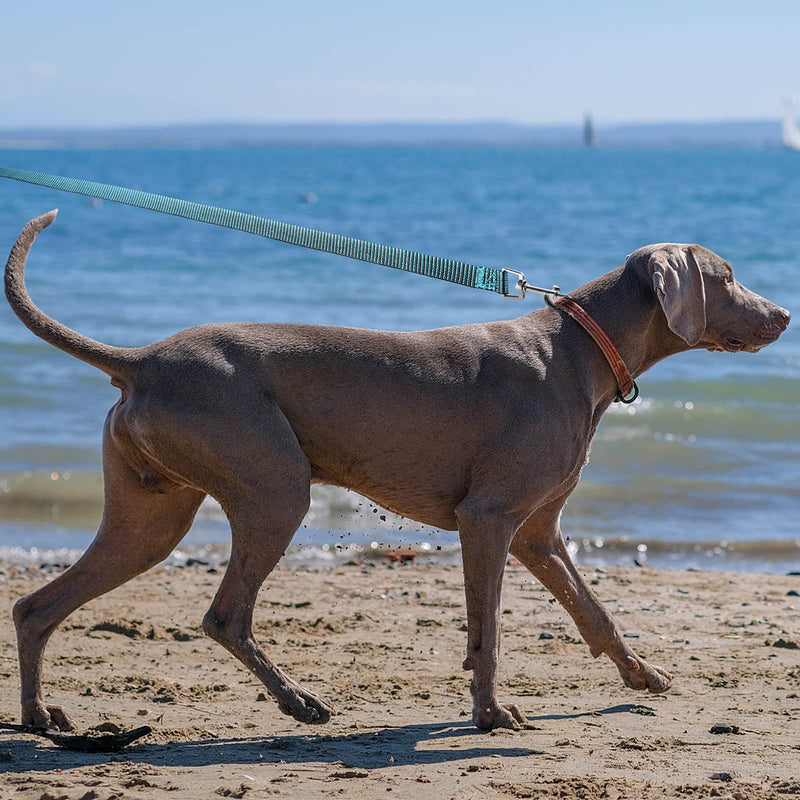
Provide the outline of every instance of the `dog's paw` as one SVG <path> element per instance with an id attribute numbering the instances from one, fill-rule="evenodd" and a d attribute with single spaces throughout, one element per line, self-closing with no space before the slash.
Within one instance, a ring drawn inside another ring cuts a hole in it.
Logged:
<path id="1" fill-rule="evenodd" d="M 493 704 L 485 707 L 476 707 L 473 711 L 472 721 L 480 730 L 489 730 L 500 728 L 518 729 L 528 721 L 517 706 L 512 704 L 506 705 Z"/>
<path id="2" fill-rule="evenodd" d="M 672 676 L 660 667 L 651 665 L 641 658 L 635 655 L 628 655 L 624 662 L 617 665 L 624 684 L 632 689 L 646 691 L 657 694 L 667 691 L 672 681 Z"/>
<path id="3" fill-rule="evenodd" d="M 53 730 L 61 732 L 69 732 L 77 730 L 77 726 L 65 711 L 60 706 L 41 706 L 32 710 L 31 714 L 23 714 L 22 720 L 24 724 L 28 724 L 35 728 L 46 730 Z"/>
<path id="4" fill-rule="evenodd" d="M 323 724 L 328 722 L 331 716 L 335 713 L 332 707 L 312 693 L 304 689 L 298 689 L 285 697 L 278 699 L 278 707 L 281 712 L 301 722 L 308 724 Z"/>

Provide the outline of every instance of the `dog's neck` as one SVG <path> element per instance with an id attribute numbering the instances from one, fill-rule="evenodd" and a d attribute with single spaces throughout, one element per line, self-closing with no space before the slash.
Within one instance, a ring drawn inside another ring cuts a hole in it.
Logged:
<path id="1" fill-rule="evenodd" d="M 653 288 L 646 264 L 631 262 L 570 292 L 569 296 L 583 307 L 594 319 L 612 340 L 633 377 L 639 376 L 659 361 L 671 355 L 690 349 L 687 343 L 670 330 Z M 614 398 L 618 387 L 610 369 L 605 363 L 593 371 L 601 384 L 595 387 L 597 397 Z M 589 357 L 598 362 L 606 362 L 599 347 L 594 347 L 591 353 L 583 353 L 581 357 Z M 563 324 L 578 325 L 574 320 L 568 320 Z"/>

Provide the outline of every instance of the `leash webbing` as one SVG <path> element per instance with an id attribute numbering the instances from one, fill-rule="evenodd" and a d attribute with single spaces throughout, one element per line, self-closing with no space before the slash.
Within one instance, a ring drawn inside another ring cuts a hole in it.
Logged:
<path id="1" fill-rule="evenodd" d="M 638 395 L 638 389 L 614 344 L 592 317 L 556 286 L 549 290 L 527 284 L 521 272 L 506 268 L 481 267 L 462 262 L 271 220 L 245 213 L 117 186 L 23 170 L 0 167 L 0 177 L 120 203 L 245 232 L 286 243 L 427 276 L 471 287 L 495 292 L 512 299 L 523 299 L 527 290 L 543 294 L 548 305 L 565 311 L 586 329 L 606 357 L 618 384 L 617 400 L 630 404 Z"/>
<path id="2" fill-rule="evenodd" d="M 427 276 L 478 289 L 492 291 L 509 298 L 522 299 L 526 290 L 542 291 L 525 283 L 523 275 L 518 271 L 500 268 L 476 266 L 464 262 L 425 254 L 272 220 L 250 214 L 122 187 L 22 170 L 0 167 L 0 177 L 125 204 L 245 232 L 286 243 Z"/>

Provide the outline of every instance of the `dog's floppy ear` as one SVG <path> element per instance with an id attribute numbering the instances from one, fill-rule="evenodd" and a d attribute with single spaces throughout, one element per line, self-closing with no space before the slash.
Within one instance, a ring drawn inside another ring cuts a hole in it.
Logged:
<path id="1" fill-rule="evenodd" d="M 705 292 L 702 275 L 698 264 L 690 248 L 679 246 L 668 246 L 656 250 L 650 257 L 648 266 L 656 294 L 664 312 L 669 328 L 692 347 L 698 343 L 706 327 Z"/>

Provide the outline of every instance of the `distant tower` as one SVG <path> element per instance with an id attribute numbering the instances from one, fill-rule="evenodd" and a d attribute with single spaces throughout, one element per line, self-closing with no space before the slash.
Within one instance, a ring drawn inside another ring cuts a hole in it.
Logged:
<path id="1" fill-rule="evenodd" d="M 584 146 L 588 148 L 594 147 L 596 144 L 596 137 L 591 115 L 587 112 L 584 116 L 583 135 Z"/>

